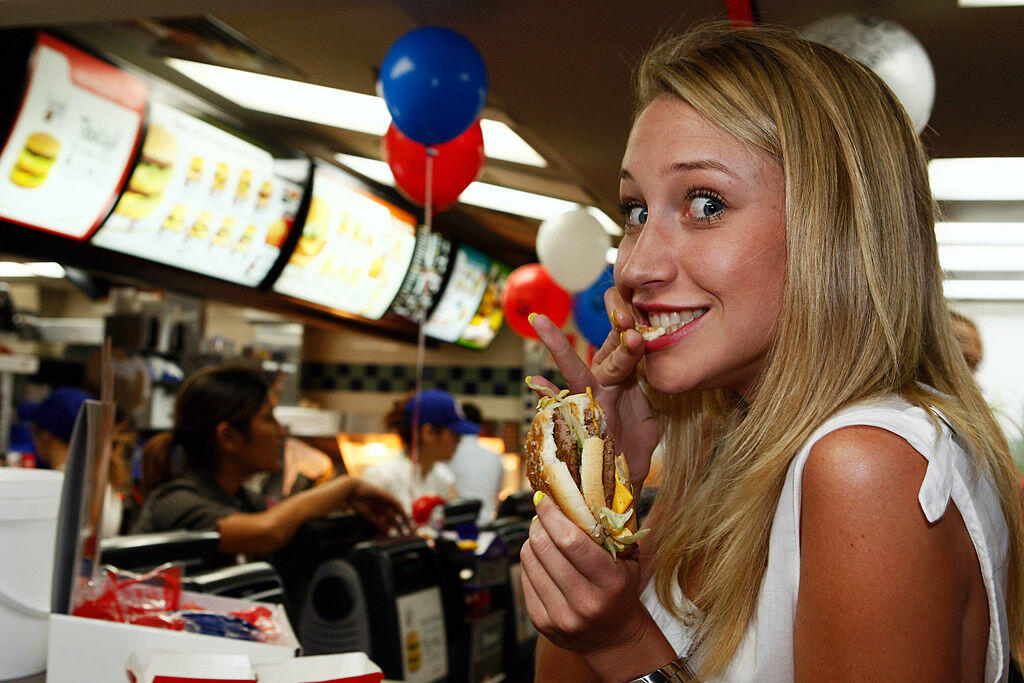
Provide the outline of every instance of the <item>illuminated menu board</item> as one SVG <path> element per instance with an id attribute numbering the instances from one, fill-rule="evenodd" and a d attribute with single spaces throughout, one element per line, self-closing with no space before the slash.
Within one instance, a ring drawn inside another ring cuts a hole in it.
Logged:
<path id="1" fill-rule="evenodd" d="M 451 257 L 451 242 L 436 232 L 427 233 L 426 228 L 421 228 L 417 241 L 411 267 L 388 311 L 416 323 L 422 323 L 441 290 Z"/>
<path id="2" fill-rule="evenodd" d="M 482 252 L 469 246 L 460 246 L 456 254 L 450 276 L 439 301 L 436 307 L 424 325 L 424 334 L 442 341 L 453 342 L 458 341 L 478 309 L 487 286 L 490 258 Z"/>
<path id="3" fill-rule="evenodd" d="M 477 349 L 484 349 L 491 343 L 499 331 L 504 321 L 504 314 L 501 305 L 502 290 L 511 270 L 508 266 L 497 261 L 491 260 L 484 292 L 479 306 L 465 329 L 458 340 L 458 344 Z"/>
<path id="4" fill-rule="evenodd" d="M 300 185 L 275 173 L 275 161 L 269 152 L 214 126 L 160 102 L 152 102 L 148 126 L 137 163 L 112 214 L 92 239 L 94 245 L 252 287 L 261 283 L 276 260 L 302 195 Z"/>
<path id="5" fill-rule="evenodd" d="M 396 296 L 410 267 L 416 243 L 416 221 L 412 215 L 361 189 L 353 178 L 332 167 L 318 163 L 315 169 L 310 207 L 301 234 L 289 262 L 273 286 L 274 291 L 306 301 L 374 320 L 382 317 Z"/>
<path id="6" fill-rule="evenodd" d="M 0 218 L 75 239 L 85 240 L 106 216 L 125 177 L 140 133 L 146 103 L 147 87 L 143 81 L 41 32 L 30 58 L 30 72 L 19 112 L 0 157 Z"/>

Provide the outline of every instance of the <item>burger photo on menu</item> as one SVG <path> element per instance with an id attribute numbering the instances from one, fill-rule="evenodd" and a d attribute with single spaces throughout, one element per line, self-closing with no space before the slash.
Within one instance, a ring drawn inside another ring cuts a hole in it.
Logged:
<path id="1" fill-rule="evenodd" d="M 326 202 L 319 197 L 313 195 L 305 223 L 300 237 L 289 263 L 301 266 L 305 265 L 321 252 L 326 243 L 326 238 L 328 229 L 329 211 Z"/>
<path id="2" fill-rule="evenodd" d="M 131 219 L 140 219 L 150 214 L 162 200 L 164 191 L 172 175 L 173 165 L 178 152 L 178 143 L 173 134 L 166 128 L 158 124 L 152 124 L 147 132 L 138 164 L 133 172 L 128 185 L 114 211 Z"/>
<path id="3" fill-rule="evenodd" d="M 15 184 L 25 188 L 36 188 L 44 183 L 52 166 L 55 162 L 61 146 L 59 141 L 50 134 L 43 132 L 35 132 L 28 136 L 10 175 L 10 180 Z"/>
<path id="4" fill-rule="evenodd" d="M 628 467 L 624 455 L 616 455 L 612 437 L 608 433 L 605 413 L 588 386 L 586 393 L 570 394 L 568 389 L 558 392 L 535 383 L 528 376 L 527 385 L 542 394 L 525 443 L 527 477 L 534 490 L 550 496 L 566 516 L 615 557 L 634 554 L 636 542 L 648 534 L 648 529 L 637 531 L 634 498 Z"/>

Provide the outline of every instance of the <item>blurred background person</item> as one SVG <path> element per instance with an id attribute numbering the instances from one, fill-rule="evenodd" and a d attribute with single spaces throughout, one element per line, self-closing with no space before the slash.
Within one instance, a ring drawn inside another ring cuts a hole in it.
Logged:
<path id="1" fill-rule="evenodd" d="M 143 533 L 179 529 L 202 530 L 214 529 L 220 533 L 219 552 L 264 557 L 287 545 L 302 523 L 341 508 L 352 508 L 382 530 L 403 529 L 408 525 L 398 501 L 388 493 L 355 477 L 341 476 L 315 488 L 295 494 L 268 508 L 264 499 L 241 484 L 255 473 L 281 470 L 285 431 L 273 416 L 273 402 L 269 386 L 261 374 L 246 367 L 212 366 L 194 373 L 183 384 L 176 396 L 173 431 L 155 436 L 145 446 L 143 458 L 143 490 L 148 490 L 162 478 L 174 477 L 149 491 L 132 532 Z"/>
<path id="2" fill-rule="evenodd" d="M 504 475 L 504 469 L 500 455 L 480 445 L 478 434 L 470 433 L 461 436 L 454 454 L 449 464 L 456 477 L 456 490 L 459 498 L 481 500 L 481 507 L 477 523 L 482 524 L 493 518 Z M 462 409 L 466 419 L 482 427 L 482 416 L 478 407 L 471 403 L 462 403 Z"/>
<path id="3" fill-rule="evenodd" d="M 411 512 L 415 501 L 424 496 L 438 496 L 446 501 L 459 497 L 456 488 L 456 477 L 449 465 L 462 435 L 480 433 L 479 425 L 466 419 L 454 397 L 446 391 L 438 389 L 427 389 L 395 403 L 384 419 L 385 427 L 390 431 L 397 433 L 401 439 L 404 450 L 400 456 L 369 467 L 361 474 L 365 480 L 389 492 L 399 500 L 406 511 Z M 418 424 L 415 462 L 413 462 L 413 420 Z"/>
<path id="4" fill-rule="evenodd" d="M 91 396 L 83 390 L 70 387 L 61 387 L 54 390 L 37 404 L 23 404 L 18 411 L 23 420 L 30 423 L 38 466 L 63 472 L 67 462 L 74 425 L 81 406 Z M 118 448 L 113 448 L 108 474 L 108 482 L 99 532 L 101 539 L 120 534 L 123 512 L 123 492 L 127 479 L 127 467 Z"/>
<path id="5" fill-rule="evenodd" d="M 975 322 L 969 317 L 957 311 L 950 311 L 952 326 L 963 357 L 972 373 L 977 377 L 978 369 L 984 358 L 984 348 L 980 332 Z M 983 385 L 981 388 L 1017 462 L 1018 467 L 1024 470 L 1024 431 L 1018 421 L 1012 417 L 1001 403 L 992 397 Z"/>

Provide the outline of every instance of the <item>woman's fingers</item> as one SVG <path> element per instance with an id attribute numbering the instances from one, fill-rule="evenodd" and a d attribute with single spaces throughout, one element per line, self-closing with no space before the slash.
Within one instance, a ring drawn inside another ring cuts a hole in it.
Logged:
<path id="1" fill-rule="evenodd" d="M 552 615 L 565 615 L 570 609 L 565 596 L 558 587 L 537 555 L 529 539 L 521 549 L 520 558 L 524 591 L 528 610 L 536 625 L 540 629 L 553 625 Z"/>
<path id="2" fill-rule="evenodd" d="M 531 323 L 536 332 L 551 354 L 573 393 L 580 393 L 593 383 L 593 376 L 586 364 L 577 354 L 561 330 L 546 316 L 541 314 L 531 316 Z"/>

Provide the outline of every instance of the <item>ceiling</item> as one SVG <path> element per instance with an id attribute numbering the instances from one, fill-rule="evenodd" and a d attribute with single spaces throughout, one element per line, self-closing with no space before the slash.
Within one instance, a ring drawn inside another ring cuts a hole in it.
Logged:
<path id="1" fill-rule="evenodd" d="M 481 52 L 490 76 L 485 115 L 506 120 L 551 163 L 545 170 L 488 160 L 482 180 L 597 205 L 617 220 L 617 173 L 631 118 L 630 72 L 645 49 L 659 37 L 701 19 L 726 16 L 724 0 L 616 2 L 611 1 L 563 2 L 472 0 L 309 0 L 287 3 L 276 0 L 77 0 L 1 0 L 0 26 L 57 26 L 116 59 L 134 63 L 192 91 L 241 127 L 267 134 L 285 144 L 330 159 L 336 151 L 379 157 L 379 140 L 372 136 L 246 111 L 166 69 L 141 37 L 120 21 L 139 18 L 196 16 L 209 13 L 293 67 L 298 76 L 314 83 L 374 94 L 377 67 L 393 42 L 410 29 L 429 24 L 448 26 L 466 35 Z M 895 20 L 918 38 L 930 56 L 936 75 L 936 98 L 924 141 L 932 156 L 1024 156 L 1024 43 L 1024 8 L 959 9 L 955 0 L 758 0 L 762 21 L 798 27 L 837 13 L 855 13 Z M 485 228 L 481 241 L 516 265 L 536 258 L 531 252 L 538 222 L 459 205 L 447 219 L 456 231 Z"/>

